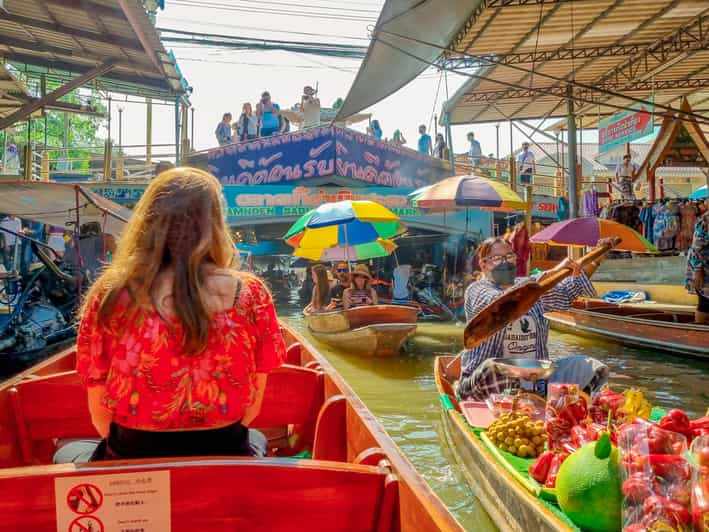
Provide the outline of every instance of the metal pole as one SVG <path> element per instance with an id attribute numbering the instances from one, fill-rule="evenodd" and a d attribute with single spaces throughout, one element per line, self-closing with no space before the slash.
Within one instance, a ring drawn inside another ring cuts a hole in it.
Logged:
<path id="1" fill-rule="evenodd" d="M 190 123 L 191 131 L 190 141 L 191 143 L 191 148 L 194 152 L 194 124 L 195 108 L 191 106 L 191 125 Z"/>
<path id="2" fill-rule="evenodd" d="M 498 122 L 496 125 L 496 159 L 499 160 L 500 158 L 500 142 L 499 131 L 500 125 Z"/>
<path id="3" fill-rule="evenodd" d="M 175 165 L 179 167 L 180 161 L 180 101 L 178 96 L 175 100 Z"/>
<path id="4" fill-rule="evenodd" d="M 567 85 L 567 105 L 568 111 L 567 115 L 568 137 L 568 164 L 569 180 L 568 184 L 569 202 L 569 214 L 570 218 L 574 218 L 578 216 L 578 194 L 577 171 L 577 136 L 572 85 Z"/>
<path id="5" fill-rule="evenodd" d="M 149 170 L 152 165 L 152 99 L 147 97 L 146 102 L 146 166 Z"/>
<path id="6" fill-rule="evenodd" d="M 513 137 L 513 131 L 512 120 L 509 120 L 509 128 L 510 148 L 510 156 L 511 158 L 514 154 Z"/>
<path id="7" fill-rule="evenodd" d="M 450 113 L 446 112 L 444 117 L 446 134 L 449 140 L 448 148 L 449 150 L 449 160 L 451 167 L 451 175 L 455 175 L 455 158 L 452 140 L 452 131 L 450 121 Z"/>
<path id="8" fill-rule="evenodd" d="M 122 152 L 122 118 L 123 108 L 119 106 L 118 111 L 119 115 L 118 134 L 118 142 L 119 152 Z"/>
<path id="9" fill-rule="evenodd" d="M 111 138 L 111 126 L 112 104 L 112 98 L 109 94 L 108 101 L 108 122 L 107 126 L 108 134 L 108 140 L 110 144 Z"/>

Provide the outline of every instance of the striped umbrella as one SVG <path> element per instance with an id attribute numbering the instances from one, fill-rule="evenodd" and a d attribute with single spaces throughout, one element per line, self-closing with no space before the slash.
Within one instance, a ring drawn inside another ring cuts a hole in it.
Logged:
<path id="1" fill-rule="evenodd" d="M 483 210 L 504 211 L 525 210 L 528 204 L 520 196 L 505 184 L 478 175 L 464 175 L 447 178 L 435 184 L 417 190 L 409 195 L 410 202 L 413 206 L 426 209 L 435 212 L 468 208 L 475 208 Z"/>
<path id="2" fill-rule="evenodd" d="M 310 250 L 321 250 L 342 246 L 345 253 L 353 246 L 376 243 L 382 239 L 386 241 L 405 231 L 405 226 L 400 221 L 397 215 L 385 207 L 373 201 L 354 201 L 349 200 L 333 203 L 326 203 L 308 212 L 295 222 L 284 236 L 284 240 L 293 247 Z M 348 260 L 354 260 L 354 256 Z"/>
<path id="3" fill-rule="evenodd" d="M 615 249 L 624 251 L 645 252 L 658 252 L 657 248 L 636 231 L 626 225 L 610 220 L 601 219 L 594 217 L 580 217 L 554 223 L 532 236 L 531 242 L 548 243 L 554 245 L 583 246 L 594 247 L 601 238 L 619 237 L 623 240 Z"/>
<path id="4" fill-rule="evenodd" d="M 340 245 L 327 248 L 297 248 L 294 252 L 294 256 L 306 258 L 315 261 L 357 261 L 388 256 L 398 247 L 393 241 L 386 239 L 378 239 L 373 242 L 348 246 Z"/>

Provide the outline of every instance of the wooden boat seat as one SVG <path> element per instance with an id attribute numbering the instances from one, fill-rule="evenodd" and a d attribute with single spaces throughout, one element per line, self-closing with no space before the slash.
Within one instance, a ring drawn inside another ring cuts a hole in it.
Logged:
<path id="1" fill-rule="evenodd" d="M 398 531 L 398 479 L 389 469 L 374 466 L 310 460 L 306 461 L 278 458 L 255 459 L 251 458 L 194 458 L 181 460 L 147 460 L 93 464 L 38 466 L 0 470 L 0 509 L 3 530 L 56 530 L 55 479 L 59 477 L 97 477 L 125 473 L 144 473 L 148 470 L 169 471 L 171 528 L 172 532 L 193 531 L 230 532 L 235 530 L 344 531 Z M 230 489 L 219 489 L 227 484 Z"/>
<path id="2" fill-rule="evenodd" d="M 22 462 L 26 464 L 49 463 L 56 448 L 57 439 L 94 438 L 98 436 L 91 422 L 87 404 L 86 392 L 77 371 L 67 371 L 21 381 L 9 390 L 14 423 L 20 449 Z M 312 446 L 316 420 L 323 402 L 323 375 L 321 371 L 288 365 L 284 365 L 269 374 L 262 410 L 252 424 L 254 428 L 266 429 L 294 427 L 297 434 L 292 451 L 296 452 Z"/>

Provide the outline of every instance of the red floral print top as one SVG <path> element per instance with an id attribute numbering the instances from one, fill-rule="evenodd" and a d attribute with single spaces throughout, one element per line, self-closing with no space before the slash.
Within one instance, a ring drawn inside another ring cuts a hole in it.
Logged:
<path id="1" fill-rule="evenodd" d="M 110 318 L 102 322 L 98 320 L 98 299 L 90 302 L 80 325 L 77 342 L 77 370 L 88 386 L 105 384 L 104 405 L 114 412 L 113 421 L 121 426 L 145 430 L 162 430 L 216 427 L 236 422 L 242 418 L 245 408 L 252 400 L 256 373 L 265 373 L 280 366 L 285 356 L 285 347 L 270 294 L 262 281 L 252 276 L 242 274 L 240 291 L 234 307 L 212 314 L 208 343 L 203 353 L 196 356 L 180 355 L 184 331 L 178 321 L 167 324 L 154 310 L 136 309 L 130 305 L 131 300 L 127 290 L 119 299 Z"/>

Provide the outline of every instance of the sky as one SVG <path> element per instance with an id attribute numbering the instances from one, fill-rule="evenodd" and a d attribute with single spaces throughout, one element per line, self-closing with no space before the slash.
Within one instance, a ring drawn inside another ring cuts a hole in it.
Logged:
<path id="1" fill-rule="evenodd" d="M 304 85 L 319 85 L 319 96 L 324 107 L 329 106 L 339 97 L 345 97 L 360 64 L 359 60 L 332 58 L 277 51 L 240 51 L 192 45 L 166 43 L 166 48 L 174 51 L 183 74 L 194 90 L 190 99 L 194 108 L 194 147 L 199 150 L 216 146 L 214 131 L 223 114 L 228 111 L 237 117 L 244 102 L 255 104 L 264 90 L 270 91 L 273 101 L 286 109 L 298 102 Z M 284 0 L 165 0 L 166 9 L 158 14 L 157 27 L 236 36 L 301 41 L 369 45 L 369 33 L 384 2 L 377 0 L 304 0 L 297 4 Z M 442 104 L 468 78 L 450 73 L 445 76 L 430 69 L 403 89 L 367 110 L 380 121 L 385 137 L 391 137 L 395 129 L 401 129 L 411 148 L 416 146 L 419 125 L 424 124 L 433 132 L 434 116 L 440 112 Z M 145 105 L 117 101 L 124 97 L 115 94 L 112 109 L 112 138 L 118 139 L 118 108 L 122 108 L 122 144 L 145 144 Z M 496 129 L 494 124 L 453 127 L 453 146 L 456 153 L 467 151 L 466 133 L 474 131 L 486 154 L 496 152 Z M 156 105 L 153 112 L 153 144 L 174 144 L 174 106 Z M 510 152 L 509 124 L 500 125 L 500 154 L 504 156 Z M 523 136 L 515 130 L 512 137 L 515 150 L 520 146 Z M 154 150 L 156 159 L 170 148 Z M 594 136 L 584 133 L 584 141 L 590 141 Z M 352 127 L 364 131 L 366 123 Z"/>

